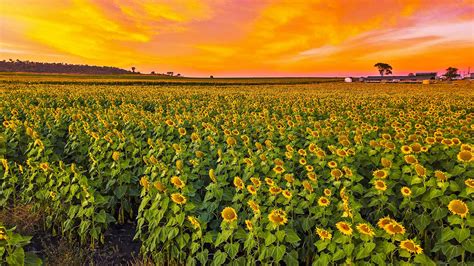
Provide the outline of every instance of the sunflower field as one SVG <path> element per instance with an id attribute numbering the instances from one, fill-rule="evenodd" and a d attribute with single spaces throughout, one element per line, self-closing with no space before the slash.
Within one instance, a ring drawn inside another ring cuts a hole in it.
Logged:
<path id="1" fill-rule="evenodd" d="M 141 254 L 159 264 L 171 263 L 191 265 L 308 265 L 353 264 L 359 265 L 465 263 L 474 264 L 474 158 L 474 91 L 471 83 L 426 85 L 325 83 L 321 84 L 204 85 L 144 86 L 93 85 L 78 82 L 69 84 L 26 84 L 4 83 L 0 91 L 0 208 L 7 208 L 20 204 L 30 204 L 42 212 L 46 229 L 90 247 L 104 243 L 104 232 L 112 225 L 134 220 L 136 227 L 135 237 L 141 244 Z M 0 256 L 7 236 L 0 231 Z"/>

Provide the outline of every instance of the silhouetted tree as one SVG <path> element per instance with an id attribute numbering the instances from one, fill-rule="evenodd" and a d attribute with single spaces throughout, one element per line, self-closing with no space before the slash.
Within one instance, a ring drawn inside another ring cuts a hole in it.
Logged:
<path id="1" fill-rule="evenodd" d="M 133 73 L 135 73 L 135 69 L 137 69 L 135 67 L 131 67 Z"/>
<path id="2" fill-rule="evenodd" d="M 458 69 L 454 67 L 450 67 L 446 69 L 446 73 L 443 75 L 447 76 L 445 77 L 450 80 L 454 78 L 459 76 L 458 71 Z"/>
<path id="3" fill-rule="evenodd" d="M 376 67 L 377 67 L 379 72 L 381 76 L 388 75 L 392 74 L 392 66 L 386 63 L 378 63 L 373 66 Z"/>
<path id="4" fill-rule="evenodd" d="M 8 61 L 4 60 L 0 61 L 0 72 L 25 72 L 48 73 L 88 74 L 124 74 L 131 73 L 133 72 L 122 69 L 114 67 L 106 66 L 99 66 L 79 65 L 63 63 L 47 63 L 17 60 L 9 59 Z"/>

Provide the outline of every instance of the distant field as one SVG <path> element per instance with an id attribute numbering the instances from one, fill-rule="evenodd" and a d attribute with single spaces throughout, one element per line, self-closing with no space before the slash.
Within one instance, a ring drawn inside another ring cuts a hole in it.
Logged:
<path id="1" fill-rule="evenodd" d="M 174 85 L 178 84 L 197 85 L 228 84 L 236 85 L 280 84 L 310 84 L 330 82 L 342 82 L 344 78 L 326 77 L 314 77 L 292 78 L 203 78 L 173 77 L 161 75 L 140 75 L 136 74 L 124 75 L 108 75 L 54 74 L 20 73 L 5 73 L 0 73 L 0 83 L 28 83 L 51 84 L 70 84 L 85 83 L 99 85 L 157 85 L 161 84 L 166 85 Z"/>
<path id="2" fill-rule="evenodd" d="M 314 84 L 297 83 L 338 81 L 333 79 L 164 79 L 138 80 L 133 76 L 21 75 L 1 75 L 4 82 L 0 87 L 0 218 L 2 211 L 28 207 L 40 228 L 64 237 L 70 243 L 82 243 L 82 250 L 93 252 L 109 243 L 114 228 L 128 228 L 127 234 L 137 236 L 137 240 L 118 245 L 113 257 L 131 245 L 141 246 L 142 254 L 160 265 L 331 265 L 349 264 L 360 265 L 406 264 L 433 265 L 440 262 L 474 264 L 474 158 L 474 96 L 472 83 L 408 84 L 374 84 L 337 82 Z M 24 220 L 10 213 L 4 214 L 8 228 L 22 228 Z"/>

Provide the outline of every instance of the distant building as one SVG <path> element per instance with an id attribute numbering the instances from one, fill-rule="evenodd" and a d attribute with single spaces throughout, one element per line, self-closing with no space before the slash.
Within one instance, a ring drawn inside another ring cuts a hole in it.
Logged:
<path id="1" fill-rule="evenodd" d="M 174 74 L 174 72 L 170 72 L 172 71 L 165 73 L 170 76 L 173 76 Z"/>
<path id="2" fill-rule="evenodd" d="M 416 75 L 400 76 L 369 76 L 363 79 L 362 81 L 372 83 L 422 83 L 424 79 L 425 80 L 435 80 L 436 78 L 437 73 L 435 72 L 423 72 L 419 73 L 414 74 Z"/>
<path id="3" fill-rule="evenodd" d="M 353 82 L 354 80 L 355 82 L 355 79 L 351 77 L 346 77 L 344 80 L 344 82 L 349 83 Z"/>
<path id="4" fill-rule="evenodd" d="M 470 76 L 469 77 L 471 80 L 474 79 L 474 73 L 470 73 Z"/>

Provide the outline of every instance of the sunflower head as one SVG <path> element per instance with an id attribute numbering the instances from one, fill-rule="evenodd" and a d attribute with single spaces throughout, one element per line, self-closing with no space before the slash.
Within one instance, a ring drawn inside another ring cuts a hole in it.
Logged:
<path id="1" fill-rule="evenodd" d="M 382 180 L 376 180 L 374 184 L 374 186 L 377 190 L 381 191 L 385 191 L 387 188 L 387 187 L 386 183 Z"/>
<path id="2" fill-rule="evenodd" d="M 381 179 L 385 179 L 388 175 L 386 171 L 387 170 L 382 169 L 380 170 L 376 170 L 373 172 L 373 176 L 376 178 Z"/>
<path id="3" fill-rule="evenodd" d="M 310 193 L 312 193 L 314 190 L 310 183 L 306 180 L 302 182 L 302 184 L 305 190 L 306 190 Z"/>
<path id="4" fill-rule="evenodd" d="M 287 199 L 291 199 L 292 195 L 292 194 L 291 192 L 287 190 L 284 190 L 281 192 L 283 196 Z"/>
<path id="5" fill-rule="evenodd" d="M 474 159 L 471 151 L 463 150 L 459 152 L 457 156 L 458 161 L 462 162 L 463 163 L 467 163 L 473 161 Z"/>
<path id="6" fill-rule="evenodd" d="M 382 229 L 388 224 L 392 222 L 393 221 L 394 221 L 393 219 L 388 216 L 387 216 L 385 217 L 384 217 L 380 219 L 379 220 L 377 224 L 378 227 Z"/>
<path id="7" fill-rule="evenodd" d="M 247 185 L 247 190 L 250 194 L 255 195 L 257 193 L 257 189 L 252 185 Z"/>
<path id="8" fill-rule="evenodd" d="M 332 236 L 332 234 L 328 231 L 320 228 L 316 228 L 316 233 L 321 239 L 322 240 L 331 240 Z"/>
<path id="9" fill-rule="evenodd" d="M 244 187 L 244 183 L 242 179 L 240 177 L 236 176 L 236 178 L 235 176 L 233 182 L 234 186 L 238 189 L 236 190 L 242 190 Z"/>
<path id="10" fill-rule="evenodd" d="M 253 231 L 254 227 L 252 222 L 249 220 L 245 220 L 246 227 L 248 231 Z"/>
<path id="11" fill-rule="evenodd" d="M 276 174 L 281 174 L 286 170 L 282 167 L 284 166 L 278 165 L 274 167 L 273 170 Z"/>
<path id="12" fill-rule="evenodd" d="M 412 193 L 411 189 L 410 188 L 405 186 L 406 187 L 402 187 L 401 189 L 401 193 L 403 196 L 404 197 L 410 197 Z"/>
<path id="13" fill-rule="evenodd" d="M 237 220 L 237 214 L 235 210 L 231 207 L 225 207 L 221 213 L 221 215 L 225 222 L 230 223 Z"/>
<path id="14" fill-rule="evenodd" d="M 405 240 L 401 241 L 400 246 L 400 248 L 414 254 L 420 254 L 424 251 L 423 250 L 420 245 L 416 244 L 413 240 L 406 239 L 408 240 Z"/>
<path id="15" fill-rule="evenodd" d="M 186 203 L 186 197 L 183 195 L 179 193 L 175 193 L 171 194 L 171 197 L 172 201 L 179 205 L 182 205 Z"/>
<path id="16" fill-rule="evenodd" d="M 182 181 L 178 176 L 174 176 L 171 178 L 171 182 L 175 187 L 180 189 L 185 187 L 185 185 L 184 181 Z"/>
<path id="17" fill-rule="evenodd" d="M 330 202 L 328 198 L 324 197 L 320 197 L 318 200 L 318 204 L 319 206 L 323 206 L 324 207 L 329 206 Z"/>
<path id="18" fill-rule="evenodd" d="M 462 218 L 466 217 L 469 211 L 468 206 L 463 201 L 456 199 L 455 200 L 451 200 L 449 204 L 448 203 L 448 208 L 453 214 L 458 215 Z"/>
<path id="19" fill-rule="evenodd" d="M 285 211 L 281 209 L 273 209 L 268 216 L 269 221 L 274 225 L 277 226 L 286 224 L 288 222 L 287 215 Z"/>
<path id="20" fill-rule="evenodd" d="M 260 211 L 259 205 L 254 201 L 253 200 L 249 200 L 247 203 L 254 213 L 254 214 L 258 214 Z"/>
<path id="21" fill-rule="evenodd" d="M 405 154 L 404 159 L 407 164 L 414 164 L 418 163 L 418 161 L 416 157 L 412 155 L 406 155 Z"/>
<path id="22" fill-rule="evenodd" d="M 372 237 L 376 234 L 375 233 L 369 225 L 365 223 L 359 223 L 356 227 L 356 228 L 361 234 L 366 235 L 370 237 Z"/>
<path id="23" fill-rule="evenodd" d="M 470 178 L 470 179 L 465 180 L 465 182 L 464 182 L 466 186 L 470 188 L 474 188 L 474 179 Z"/>
<path id="24" fill-rule="evenodd" d="M 194 228 L 195 229 L 201 228 L 200 227 L 200 223 L 198 219 L 196 217 L 192 216 L 188 216 L 188 218 L 187 216 L 188 220 Z"/>
<path id="25" fill-rule="evenodd" d="M 325 196 L 330 197 L 332 195 L 332 191 L 330 189 L 326 188 L 323 192 Z"/>
<path id="26" fill-rule="evenodd" d="M 353 231 L 350 224 L 346 222 L 343 221 L 336 223 L 336 225 L 337 228 L 342 234 L 347 235 L 352 235 Z"/>
<path id="27" fill-rule="evenodd" d="M 273 195 L 277 195 L 283 190 L 280 187 L 276 186 L 272 186 L 271 188 L 270 186 L 269 192 Z"/>
<path id="28" fill-rule="evenodd" d="M 404 226 L 397 222 L 392 220 L 391 222 L 385 225 L 383 229 L 390 235 L 394 235 L 399 234 L 403 235 L 405 233 L 405 229 Z"/>

